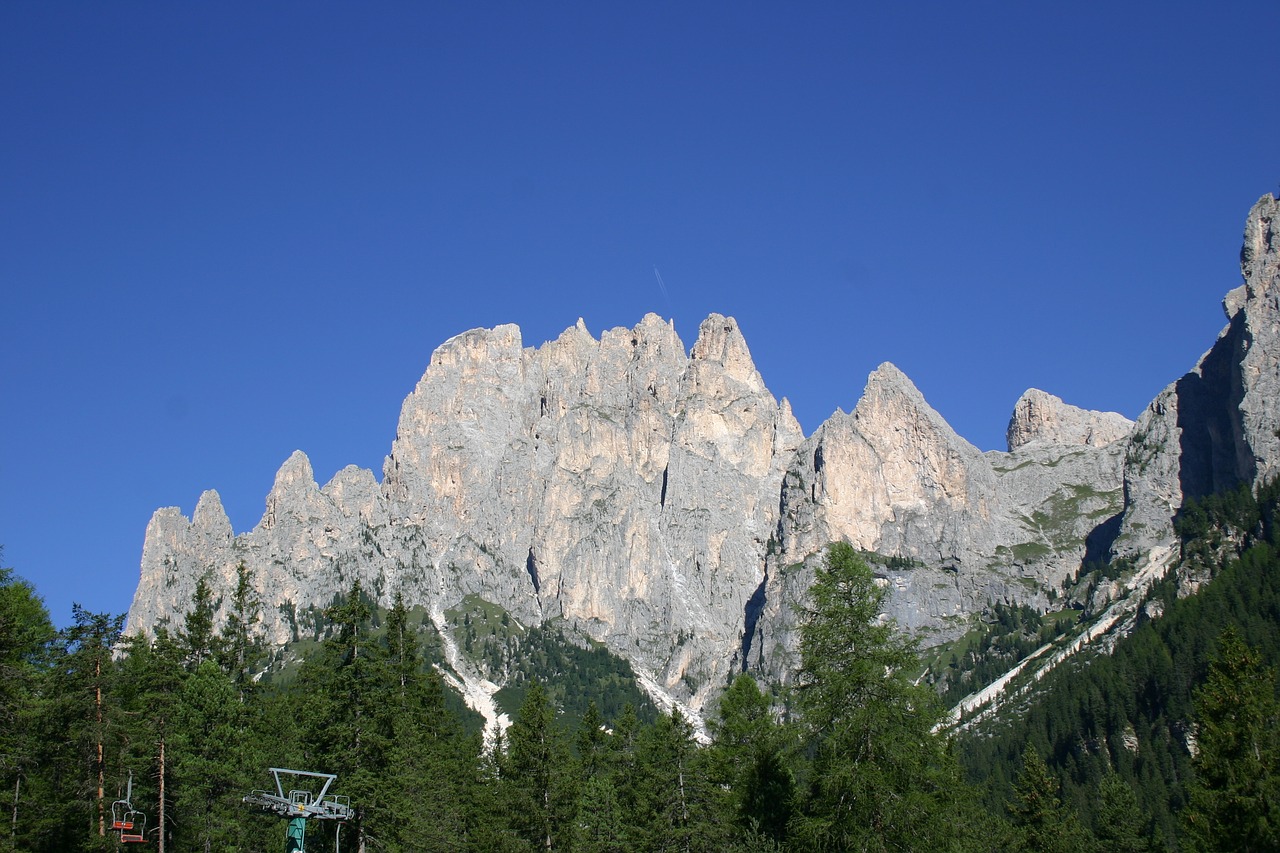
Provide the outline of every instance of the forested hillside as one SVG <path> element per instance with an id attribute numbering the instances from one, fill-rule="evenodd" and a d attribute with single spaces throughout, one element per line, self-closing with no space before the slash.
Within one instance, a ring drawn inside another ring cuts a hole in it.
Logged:
<path id="1" fill-rule="evenodd" d="M 954 735 L 938 725 L 944 714 L 935 689 L 915 677 L 921 666 L 912 643 L 880 618 L 885 594 L 862 557 L 848 545 L 833 544 L 815 578 L 801 633 L 800 666 L 789 691 L 762 691 L 747 674 L 731 682 L 709 724 L 711 742 L 700 745 L 688 720 L 641 707 L 628 666 L 601 649 L 575 647 L 545 628 L 528 631 L 477 601 L 463 614 L 461 639 L 513 675 L 505 698 L 519 709 L 506 733 L 486 738 L 443 681 L 438 637 L 421 613 L 396 605 L 379 612 L 357 584 L 325 611 L 309 616 L 291 652 L 270 654 L 254 640 L 259 607 L 243 572 L 223 628 L 214 629 L 215 602 L 201 583 L 181 626 L 123 639 L 122 617 L 76 609 L 71 627 L 55 632 L 35 590 L 7 569 L 0 580 L 0 777 L 9 807 L 0 849 L 35 851 L 116 851 L 127 833 L 168 850 L 273 851 L 284 849 L 286 822 L 242 801 L 252 789 L 271 786 L 270 766 L 338 774 L 332 792 L 350 798 L 355 816 L 342 824 L 310 821 L 304 849 L 428 850 L 1036 850 L 1275 849 L 1278 839 L 1276 672 L 1263 664 L 1280 652 L 1276 487 L 1254 497 L 1246 489 L 1188 505 L 1179 521 L 1185 556 L 1177 572 L 1152 590 L 1139 628 L 1113 650 L 1058 669 L 1019 712 Z M 1029 611 L 1005 608 L 994 622 L 1001 635 L 1058 633 Z M 114 830 L 130 781 L 136 829 Z"/>
<path id="2" fill-rule="evenodd" d="M 1188 830 L 1200 825 L 1211 849 L 1277 849 L 1280 841 L 1280 706 L 1276 706 L 1277 676 L 1274 664 L 1280 657 L 1280 526 L 1277 521 L 1280 487 L 1274 483 L 1254 495 L 1245 487 L 1188 503 L 1176 521 L 1183 548 L 1179 566 L 1151 589 L 1135 630 L 1108 654 L 1102 651 L 1082 655 L 1047 676 L 1030 701 L 968 731 L 958 738 L 960 756 L 970 780 L 982 786 L 989 809 L 1009 799 L 1029 746 L 1042 757 L 1070 808 L 1099 833 L 1116 820 L 1112 805 L 1098 795 L 1100 787 L 1122 781 L 1131 788 L 1136 806 L 1133 831 L 1159 848 L 1194 849 Z"/>

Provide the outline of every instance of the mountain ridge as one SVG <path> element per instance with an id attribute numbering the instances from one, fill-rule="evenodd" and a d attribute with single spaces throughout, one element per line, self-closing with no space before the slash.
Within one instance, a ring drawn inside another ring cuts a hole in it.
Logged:
<path id="1" fill-rule="evenodd" d="M 251 531 L 235 535 L 215 491 L 204 492 L 190 522 L 175 508 L 158 509 L 148 526 L 129 631 L 145 631 L 184 612 L 198 577 L 225 594 L 242 560 L 253 572 L 269 640 L 288 641 L 290 609 L 326 605 L 356 579 L 380 601 L 400 592 L 409 604 L 427 606 L 447 633 L 443 612 L 469 594 L 488 600 L 525 624 L 556 623 L 629 659 L 644 684 L 695 713 L 712 701 L 733 673 L 745 669 L 784 682 L 794 662 L 796 627 L 813 564 L 827 542 L 840 539 L 884 558 L 889 614 L 930 644 L 958 636 L 993 601 L 1048 608 L 1089 556 L 1146 554 L 1173 541 L 1172 520 L 1183 498 L 1209 485 L 1262 477 L 1280 465 L 1275 406 L 1280 360 L 1280 314 L 1274 199 L 1267 195 L 1249 212 L 1240 264 L 1246 282 L 1224 300 L 1229 325 L 1197 367 L 1158 396 L 1134 425 L 1116 413 L 1091 413 L 1031 388 L 1010 417 L 1009 450 L 982 452 L 953 431 L 902 372 L 887 362 L 873 371 L 857 404 L 804 435 L 787 402 L 767 390 L 735 320 L 713 313 L 687 351 L 671 323 L 649 313 L 633 328 L 618 327 L 593 338 L 581 319 L 553 341 L 527 348 L 514 324 L 467 331 L 439 345 L 405 403 L 381 481 L 368 469 L 345 467 L 321 488 L 301 450 L 278 470 L 262 518 Z"/>

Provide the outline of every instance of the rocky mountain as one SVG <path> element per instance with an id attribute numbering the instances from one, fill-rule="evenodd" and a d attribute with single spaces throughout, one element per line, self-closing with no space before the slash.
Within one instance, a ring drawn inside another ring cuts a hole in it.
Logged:
<path id="1" fill-rule="evenodd" d="M 837 412 L 806 439 L 789 408 L 765 387 L 735 321 L 715 314 L 703 322 L 692 350 L 656 315 L 593 337 L 581 322 L 541 347 L 526 347 L 515 325 L 469 331 L 441 344 L 404 408 L 381 476 L 349 466 L 320 488 L 305 455 L 296 451 L 278 471 L 259 525 L 235 535 L 214 491 L 204 493 L 190 521 L 173 508 L 157 510 L 147 529 L 138 590 L 129 614 L 129 631 L 144 631 L 184 613 L 201 576 L 228 602 L 241 561 L 252 571 L 269 639 L 282 644 L 356 579 L 384 603 L 396 593 L 427 610 L 445 640 L 454 672 L 481 706 L 504 675 L 466 657 L 451 640 L 462 603 L 483 600 L 525 625 L 551 624 L 583 642 L 599 642 L 631 662 L 651 695 L 697 711 L 715 698 L 730 676 L 745 667 L 784 680 L 794 660 L 797 621 L 815 562 L 827 542 L 842 538 L 864 551 L 889 589 L 890 614 L 931 644 L 959 636 L 992 601 L 1051 607 L 1084 562 L 1122 555 L 1147 574 L 1172 541 L 1172 518 L 1186 497 L 1274 475 L 1280 460 L 1277 404 L 1280 376 L 1280 263 L 1273 224 L 1278 202 L 1267 195 L 1249 213 L 1242 262 L 1245 284 L 1226 298 L 1229 325 L 1195 369 L 1168 387 L 1134 424 L 1117 414 L 1088 412 L 1033 388 L 1018 401 L 1009 422 L 1007 452 L 981 452 L 955 433 L 900 370 L 888 363 L 874 371 L 852 413 Z"/>

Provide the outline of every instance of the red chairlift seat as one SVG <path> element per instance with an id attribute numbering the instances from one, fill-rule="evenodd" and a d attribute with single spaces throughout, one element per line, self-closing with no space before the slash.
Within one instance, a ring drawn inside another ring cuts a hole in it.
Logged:
<path id="1" fill-rule="evenodd" d="M 133 829 L 133 823 L 131 819 L 130 820 L 132 808 L 127 800 L 117 800 L 112 805 L 112 823 L 111 827 L 113 831 L 128 830 Z"/>
<path id="2" fill-rule="evenodd" d="M 123 823 L 124 827 L 119 827 L 121 831 L 120 839 L 121 843 L 148 843 L 145 835 L 146 815 L 138 810 L 130 809 L 118 823 Z"/>

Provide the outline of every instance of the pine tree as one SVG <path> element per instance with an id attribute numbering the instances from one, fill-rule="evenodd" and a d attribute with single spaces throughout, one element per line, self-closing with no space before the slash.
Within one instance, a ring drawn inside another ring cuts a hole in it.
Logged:
<path id="1" fill-rule="evenodd" d="M 794 778 L 787 763 L 787 735 L 776 719 L 768 697 L 762 694 L 752 676 L 744 674 L 737 677 L 721 698 L 718 717 L 709 722 L 714 741 L 706 754 L 712 781 L 729 792 L 729 807 L 733 819 L 741 829 L 780 843 L 784 840 L 794 793 Z"/>
<path id="2" fill-rule="evenodd" d="M 962 812 L 970 799 L 943 737 L 933 731 L 942 714 L 933 695 L 906 677 L 917 662 L 912 643 L 897 633 L 894 624 L 880 619 L 883 595 L 866 564 L 846 542 L 830 545 L 825 563 L 817 569 L 810 591 L 812 605 L 804 614 L 800 643 L 801 663 L 796 682 L 796 701 L 814 758 L 800 796 L 800 811 L 791 821 L 790 836 L 801 849 L 954 849 L 965 846 L 972 824 Z"/>
<path id="3" fill-rule="evenodd" d="M 221 634 L 219 646 L 221 653 L 223 669 L 231 674 L 241 703 L 255 688 L 252 667 L 263 651 L 262 639 L 256 635 L 254 626 L 260 621 L 260 603 L 253 584 L 253 575 L 242 560 L 237 567 L 237 583 Z"/>
<path id="4" fill-rule="evenodd" d="M 1212 662 L 1207 680 L 1195 695 L 1198 753 L 1194 759 L 1195 776 L 1185 820 L 1189 833 L 1207 849 L 1230 851 L 1280 850 L 1280 705 L 1276 699 L 1276 669 L 1264 665 L 1258 652 L 1244 643 L 1233 628 L 1220 638 L 1218 657 Z"/>
<path id="5" fill-rule="evenodd" d="M 1094 834 L 1100 845 L 1106 851 L 1117 853 L 1143 853 L 1151 849 L 1145 827 L 1146 819 L 1140 808 L 1137 796 L 1132 787 L 1114 772 L 1110 772 L 1102 779 L 1098 792 L 1098 808 Z"/>
<path id="6" fill-rule="evenodd" d="M 204 661 L 213 658 L 217 650 L 217 640 L 214 628 L 214 617 L 216 606 L 206 578 L 202 577 L 197 580 L 190 608 L 184 616 L 183 625 L 177 636 L 178 642 L 186 657 L 187 666 L 193 671 Z"/>
<path id="7" fill-rule="evenodd" d="M 388 766 L 395 695 L 387 673 L 385 648 L 375 639 L 370 620 L 372 611 L 357 580 L 344 598 L 323 613 L 334 630 L 319 653 L 305 661 L 297 685 L 298 716 L 303 722 L 302 736 L 303 758 L 311 771 L 337 774 L 342 794 L 349 797 L 356 812 L 354 827 L 357 851 L 365 848 L 369 835 L 380 836 L 396 817 L 386 811 L 386 790 L 381 781 Z"/>
<path id="8" fill-rule="evenodd" d="M 0 568 L 0 787 L 10 804 L 6 831 L 0 831 L 0 851 L 35 848 L 29 833 L 32 822 L 28 813 L 34 775 L 37 795 L 46 787 L 47 777 L 40 773 L 41 744 L 38 739 L 38 722 L 45 709 L 41 688 L 50 662 L 54 632 L 47 610 L 29 583 L 14 577 L 11 568 Z"/>
<path id="9" fill-rule="evenodd" d="M 175 824 L 175 849 L 207 852 L 249 850 L 255 839 L 241 798 L 255 786 L 254 779 L 266 762 L 255 750 L 257 743 L 246 706 L 239 700 L 235 684 L 213 661 L 203 661 L 182 684 L 170 745 L 172 788 L 174 792 Z"/>
<path id="10" fill-rule="evenodd" d="M 582 784 L 571 832 L 571 849 L 576 853 L 625 853 L 633 848 L 627 839 L 627 831 L 612 776 L 607 774 L 590 775 Z"/>
<path id="11" fill-rule="evenodd" d="M 506 753 L 500 762 L 503 796 L 514 830 L 537 850 L 553 850 L 567 847 L 567 835 L 572 819 L 572 808 L 576 798 L 572 780 L 567 739 L 556 723 L 556 714 L 542 685 L 535 681 L 530 687 L 515 720 L 507 733 Z"/>
<path id="12" fill-rule="evenodd" d="M 1078 853 L 1087 849 L 1084 834 L 1074 813 L 1061 802 L 1058 781 L 1050 772 L 1034 746 L 1028 746 L 1024 755 L 1024 766 L 1015 786 L 1015 800 L 1011 807 L 1018 836 L 1020 849 L 1042 853 Z"/>
<path id="13" fill-rule="evenodd" d="M 675 853 L 699 853 L 723 850 L 728 844 L 731 833 L 722 790 L 710 781 L 703 755 L 694 739 L 692 726 L 676 708 L 670 715 L 661 716 L 641 732 L 637 750 L 640 770 L 638 803 L 645 821 L 637 826 L 642 832 L 640 843 L 642 849 Z"/>

